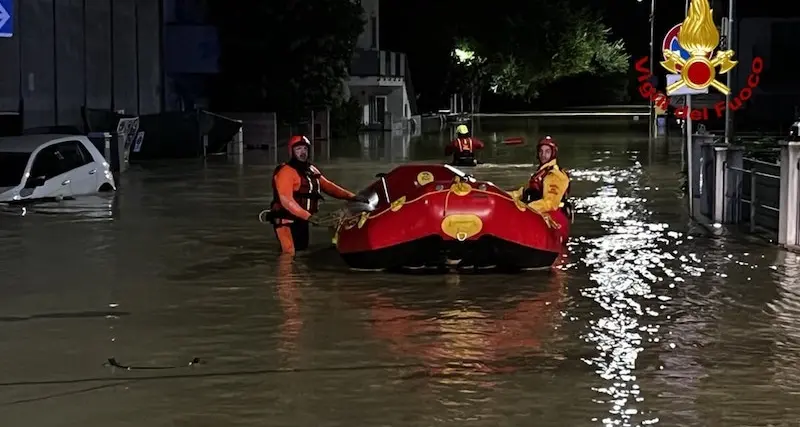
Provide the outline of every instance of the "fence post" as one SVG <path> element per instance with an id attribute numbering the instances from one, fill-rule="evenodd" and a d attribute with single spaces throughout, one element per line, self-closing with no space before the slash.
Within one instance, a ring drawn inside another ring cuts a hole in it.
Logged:
<path id="1" fill-rule="evenodd" d="M 277 165 L 279 160 L 278 153 L 278 128 L 279 130 L 278 122 L 278 118 L 277 113 L 272 113 L 274 129 L 271 147 L 273 158 L 273 163 Z"/>
<path id="2" fill-rule="evenodd" d="M 240 165 L 243 161 L 244 148 L 243 131 L 243 120 L 237 120 L 240 126 L 237 132 L 229 143 L 228 146 L 228 155 L 235 156 L 237 157 L 237 161 Z"/>
<path id="3" fill-rule="evenodd" d="M 742 186 L 743 178 L 742 173 L 735 170 L 730 170 L 730 168 L 735 168 L 741 170 L 743 166 L 743 147 L 728 145 L 725 153 L 725 157 L 722 162 L 718 162 L 717 166 L 722 168 L 721 172 L 723 175 L 723 190 L 722 223 L 729 224 L 739 224 L 741 220 L 741 204 Z"/>
<path id="4" fill-rule="evenodd" d="M 796 246 L 798 243 L 798 204 L 800 200 L 798 193 L 800 190 L 800 174 L 798 170 L 800 159 L 800 142 L 796 141 L 782 141 L 781 146 L 780 171 L 780 191 L 778 244 L 789 246 Z"/>
<path id="5" fill-rule="evenodd" d="M 713 148 L 714 150 L 714 162 L 713 205 L 712 211 L 713 215 L 713 221 L 716 223 L 724 223 L 724 211 L 726 191 L 726 166 L 728 154 L 728 144 L 715 144 Z"/>
<path id="6" fill-rule="evenodd" d="M 703 169 L 703 165 L 700 161 L 703 156 L 703 146 L 706 141 L 713 140 L 713 135 L 699 135 L 695 134 L 692 139 L 688 155 L 693 161 L 689 163 L 691 166 L 688 170 L 687 182 L 689 190 L 689 214 L 691 218 L 697 218 L 698 214 L 702 214 L 703 208 L 702 190 L 700 184 L 700 179 Z"/>
<path id="7" fill-rule="evenodd" d="M 754 234 L 756 227 L 757 203 L 757 190 L 756 192 L 758 172 L 752 166 L 750 173 L 750 232 Z"/>

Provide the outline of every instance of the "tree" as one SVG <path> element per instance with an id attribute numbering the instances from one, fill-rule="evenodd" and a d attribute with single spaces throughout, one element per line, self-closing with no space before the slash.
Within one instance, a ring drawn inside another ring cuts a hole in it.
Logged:
<path id="1" fill-rule="evenodd" d="M 220 60 L 221 72 L 215 89 L 214 102 L 223 110 L 276 111 L 291 122 L 304 118 L 311 109 L 339 104 L 343 101 L 342 91 L 357 38 L 363 29 L 363 10 L 359 3 L 348 0 L 243 0 L 211 0 L 211 11 L 219 31 L 221 49 Z"/>
<path id="2" fill-rule="evenodd" d="M 582 75 L 608 76 L 627 72 L 630 60 L 622 41 L 609 40 L 610 31 L 595 13 L 586 8 L 576 8 L 567 0 L 537 0 L 519 3 L 508 0 L 497 0 L 486 4 L 476 3 L 477 7 L 489 7 L 493 10 L 473 10 L 461 17 L 461 26 L 455 52 L 461 52 L 456 59 L 462 76 L 469 80 L 465 85 L 479 93 L 485 89 L 529 100 L 538 97 L 543 88 L 565 78 Z M 463 52 L 467 52 L 471 58 L 465 61 Z M 479 16 L 478 21 L 473 20 L 472 16 Z"/>

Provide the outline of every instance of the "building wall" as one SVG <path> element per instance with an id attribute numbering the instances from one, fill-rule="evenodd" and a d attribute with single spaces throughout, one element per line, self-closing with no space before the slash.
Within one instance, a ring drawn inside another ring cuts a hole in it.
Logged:
<path id="1" fill-rule="evenodd" d="M 207 109 L 209 102 L 207 89 L 212 76 L 219 72 L 219 61 L 220 49 L 217 29 L 209 23 L 210 8 L 208 0 L 163 0 L 164 32 L 163 31 L 164 56 L 165 60 L 163 65 L 165 93 L 164 109 L 168 111 L 181 111 L 198 107 Z"/>
<path id="2" fill-rule="evenodd" d="M 794 110 L 800 110 L 800 82 L 792 75 L 800 64 L 794 52 L 800 49 L 800 40 L 795 36 L 800 29 L 800 18 L 745 18 L 738 22 L 738 40 L 735 59 L 740 62 L 734 70 L 734 80 L 733 91 L 736 95 L 742 87 L 746 87 L 754 57 L 761 57 L 765 63 L 759 86 L 753 90 L 753 96 L 741 113 L 755 120 L 774 120 L 780 122 L 791 122 L 796 118 Z M 784 35 L 773 30 L 782 26 Z"/>
<path id="3" fill-rule="evenodd" d="M 379 0 L 359 0 L 364 10 L 364 15 L 365 21 L 364 28 L 356 43 L 356 48 L 360 49 L 373 50 L 380 49 L 380 40 Z"/>
<path id="4" fill-rule="evenodd" d="M 14 37 L 0 39 L 0 57 L 4 58 L 0 72 L 0 112 L 18 112 L 21 99 L 24 128 L 57 125 L 82 126 L 80 110 L 83 104 L 91 108 L 123 110 L 132 114 L 147 114 L 160 112 L 162 103 L 161 70 L 161 0 L 133 0 L 125 1 L 103 0 L 17 0 L 15 4 L 16 23 Z"/>

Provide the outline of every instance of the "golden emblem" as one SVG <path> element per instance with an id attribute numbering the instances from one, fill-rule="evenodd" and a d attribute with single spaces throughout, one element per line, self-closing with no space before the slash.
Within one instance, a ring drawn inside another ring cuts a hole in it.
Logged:
<path id="1" fill-rule="evenodd" d="M 396 212 L 400 210 L 406 202 L 406 196 L 401 196 L 400 198 L 396 200 L 391 203 L 390 208 L 392 212 Z"/>
<path id="2" fill-rule="evenodd" d="M 708 60 L 709 54 L 717 48 L 719 44 L 720 35 L 713 21 L 713 15 L 708 0 L 692 0 L 686 17 L 681 26 L 678 36 L 678 43 L 692 55 L 688 60 L 684 60 L 678 52 L 664 50 L 665 61 L 661 62 L 662 67 L 674 74 L 680 74 L 681 80 L 669 85 L 666 91 L 668 96 L 684 86 L 697 90 L 712 86 L 723 94 L 729 94 L 731 89 L 716 79 L 716 75 L 725 74 L 735 67 L 738 62 L 731 59 L 734 54 L 734 50 L 717 51 L 714 59 Z"/>
<path id="3" fill-rule="evenodd" d="M 417 176 L 417 181 L 420 186 L 423 186 L 434 181 L 434 177 L 432 173 L 428 171 L 421 171 Z"/>

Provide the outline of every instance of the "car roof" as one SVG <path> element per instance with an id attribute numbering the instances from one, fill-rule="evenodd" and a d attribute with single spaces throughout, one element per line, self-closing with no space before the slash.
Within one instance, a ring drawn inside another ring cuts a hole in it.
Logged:
<path id="1" fill-rule="evenodd" d="M 78 135 L 58 134 L 42 134 L 40 135 L 29 135 L 9 137 L 0 138 L 0 152 L 10 152 L 31 153 L 37 149 L 38 147 L 51 142 L 63 140 L 74 140 L 83 137 Z"/>

